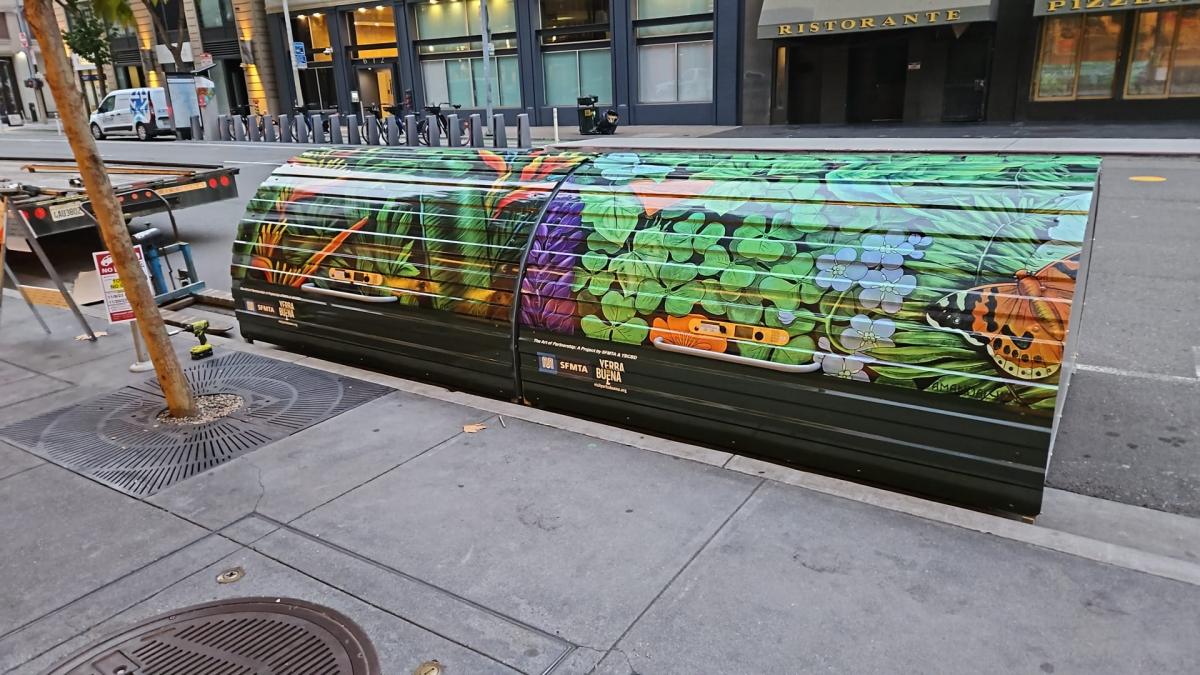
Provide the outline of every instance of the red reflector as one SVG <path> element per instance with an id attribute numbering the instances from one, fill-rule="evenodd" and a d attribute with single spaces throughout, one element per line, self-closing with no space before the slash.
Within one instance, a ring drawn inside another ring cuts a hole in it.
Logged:
<path id="1" fill-rule="evenodd" d="M 226 187 L 230 185 L 230 180 L 228 176 L 222 175 L 220 178 L 220 184 L 222 187 Z"/>
<path id="2" fill-rule="evenodd" d="M 47 216 L 47 212 L 45 208 L 41 207 L 34 208 L 33 214 L 36 219 L 43 219 Z"/>
<path id="3" fill-rule="evenodd" d="M 148 199 L 151 199 L 153 196 L 151 192 L 148 191 L 144 193 L 144 197 Z"/>
<path id="4" fill-rule="evenodd" d="M 118 200 L 121 204 L 122 203 L 125 201 L 125 197 L 124 195 L 120 195 L 119 197 L 118 195 Z"/>
<path id="5" fill-rule="evenodd" d="M 210 178 L 207 182 L 209 187 L 215 189 L 217 186 L 217 180 L 214 178 Z"/>
<path id="6" fill-rule="evenodd" d="M 135 201 L 139 199 L 140 194 L 135 192 L 130 195 L 133 201 L 134 200 Z"/>

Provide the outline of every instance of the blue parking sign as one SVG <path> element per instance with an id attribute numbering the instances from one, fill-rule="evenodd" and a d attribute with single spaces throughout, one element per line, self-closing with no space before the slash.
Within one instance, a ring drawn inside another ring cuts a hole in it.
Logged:
<path id="1" fill-rule="evenodd" d="M 307 68 L 307 51 L 305 43 L 301 42 L 293 42 L 293 49 L 296 66 L 298 68 Z"/>

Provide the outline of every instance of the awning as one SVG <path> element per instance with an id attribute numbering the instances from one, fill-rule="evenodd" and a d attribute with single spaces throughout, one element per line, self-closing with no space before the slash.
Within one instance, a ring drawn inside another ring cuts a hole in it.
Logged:
<path id="1" fill-rule="evenodd" d="M 340 4 L 346 4 L 346 0 L 290 0 L 289 5 L 289 11 L 293 15 L 315 9 L 321 9 L 336 6 Z M 283 11 L 282 4 L 282 0 L 265 0 L 265 8 L 268 13 L 280 13 Z"/>
<path id="2" fill-rule="evenodd" d="M 1146 9 L 1166 9 L 1186 5 L 1200 5 L 1200 0 L 1036 0 L 1034 8 L 1034 16 L 1056 15 L 1089 12 L 1107 12 L 1123 10 Z"/>
<path id="3" fill-rule="evenodd" d="M 758 35 L 759 39 L 769 39 L 914 27 L 923 27 L 995 20 L 998 0 L 765 0 L 759 19 Z"/>

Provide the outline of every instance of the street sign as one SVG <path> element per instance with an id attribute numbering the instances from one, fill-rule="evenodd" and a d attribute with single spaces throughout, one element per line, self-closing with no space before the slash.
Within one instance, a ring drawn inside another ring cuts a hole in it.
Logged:
<path id="1" fill-rule="evenodd" d="M 19 32 L 19 41 L 23 49 L 29 49 L 29 41 L 28 37 L 26 33 L 22 31 L 23 32 Z"/>
<path id="2" fill-rule="evenodd" d="M 301 42 L 293 42 L 293 49 L 296 67 L 298 69 L 307 69 L 307 51 L 305 43 Z"/>
<path id="3" fill-rule="evenodd" d="M 108 251 L 101 251 L 92 253 L 95 267 L 100 278 L 100 285 L 103 293 L 105 306 L 110 324 L 128 323 L 134 320 L 135 316 L 115 267 L 114 261 Z M 149 273 L 146 266 L 141 245 L 134 245 L 134 253 L 140 264 L 143 272 L 149 281 Z"/>
<path id="4" fill-rule="evenodd" d="M 194 70 L 199 71 L 205 70 L 214 67 L 214 58 L 209 52 L 205 52 L 200 54 Z"/>

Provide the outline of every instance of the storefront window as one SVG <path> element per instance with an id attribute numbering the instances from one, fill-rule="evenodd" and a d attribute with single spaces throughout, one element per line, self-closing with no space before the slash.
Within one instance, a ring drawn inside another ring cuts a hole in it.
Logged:
<path id="1" fill-rule="evenodd" d="M 1176 96 L 1191 96 L 1200 95 L 1200 10 L 1192 9 L 1183 12 L 1179 23 L 1170 82 L 1170 93 Z"/>
<path id="2" fill-rule="evenodd" d="M 711 102 L 713 94 L 713 0 L 637 0 L 634 26 L 637 45 L 639 101 L 643 103 L 678 103 Z"/>
<path id="3" fill-rule="evenodd" d="M 1142 11 L 1137 14 L 1134 40 L 1125 89 L 1126 96 L 1132 98 L 1153 98 L 1200 95 L 1200 9 Z"/>
<path id="4" fill-rule="evenodd" d="M 332 61 L 331 45 L 326 15 L 320 12 L 315 12 L 311 14 L 298 14 L 293 20 L 293 40 L 304 43 L 307 48 L 309 61 Z"/>
<path id="5" fill-rule="evenodd" d="M 307 109 L 336 109 L 338 105 L 333 74 L 333 68 L 329 66 L 315 67 L 310 67 L 299 71 L 301 82 L 301 89 Z"/>
<path id="6" fill-rule="evenodd" d="M 378 5 L 374 7 L 361 7 L 347 14 L 350 42 L 355 58 L 394 58 L 398 56 L 395 16 L 391 6 Z"/>
<path id="7" fill-rule="evenodd" d="M 636 20 L 653 20 L 704 14 L 711 14 L 713 10 L 713 0 L 637 0 Z M 637 30 L 637 37 L 641 38 L 668 35 L 679 35 L 712 32 L 714 26 L 710 17 L 699 21 L 680 22 L 639 26 Z"/>
<path id="8" fill-rule="evenodd" d="M 469 58 L 425 60 L 422 64 L 422 73 L 425 86 L 425 98 L 428 104 L 456 104 L 469 108 L 482 108 L 486 105 L 483 72 L 483 61 L 479 56 Z M 521 105 L 518 61 L 516 56 L 503 56 L 493 60 L 492 96 L 494 105 L 501 107 L 517 107 Z"/>
<path id="9" fill-rule="evenodd" d="M 658 44 L 638 46 L 639 70 L 639 101 L 645 103 L 705 102 L 712 101 L 713 83 L 712 41 Z"/>
<path id="10" fill-rule="evenodd" d="M 602 104 L 612 103 L 612 68 L 611 49 L 599 49 L 548 52 L 543 55 L 543 64 L 545 80 L 546 104 L 553 106 L 575 105 L 577 97 L 594 94 Z"/>
<path id="11" fill-rule="evenodd" d="M 205 29 L 216 29 L 235 25 L 234 17 L 231 0 L 196 0 L 197 11 L 201 27 Z"/>
<path id="12" fill-rule="evenodd" d="M 115 70 L 117 82 L 117 88 L 123 89 L 134 88 L 139 88 L 147 86 L 143 68 L 139 65 L 131 65 L 129 66 L 116 66 Z"/>
<path id="13" fill-rule="evenodd" d="M 1044 24 L 1035 87 L 1035 100 L 1066 100 L 1080 98 L 1112 98 L 1114 83 L 1124 21 L 1122 16 L 1109 14 L 1091 14 L 1048 18 Z"/>
<path id="14" fill-rule="evenodd" d="M 485 107 L 485 81 L 483 77 L 482 42 L 479 1 L 436 2 L 432 0 L 413 7 L 418 37 L 416 44 L 420 58 L 425 100 L 428 104 L 452 103 L 471 108 Z M 514 0 L 488 0 L 490 35 L 495 53 L 492 62 L 492 102 L 499 107 L 519 107 L 521 103 Z"/>
<path id="15" fill-rule="evenodd" d="M 609 0 L 542 0 L 540 7 L 540 36 L 546 105 L 556 106 L 575 105 L 577 97 L 594 94 L 602 104 L 612 103 L 612 63 L 609 21 Z"/>

